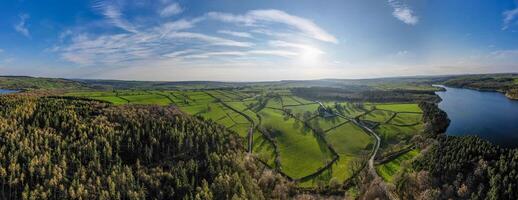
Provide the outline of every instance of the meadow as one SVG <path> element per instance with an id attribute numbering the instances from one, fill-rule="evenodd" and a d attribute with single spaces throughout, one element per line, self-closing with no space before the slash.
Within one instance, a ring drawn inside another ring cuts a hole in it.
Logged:
<path id="1" fill-rule="evenodd" d="M 412 150 L 407 152 L 403 154 L 388 162 L 381 164 L 376 167 L 376 169 L 378 173 L 385 181 L 389 182 L 393 182 L 394 178 L 398 173 L 402 173 L 408 166 L 410 161 L 416 157 L 419 153 L 419 150 L 415 149 Z"/>
<path id="2" fill-rule="evenodd" d="M 416 104 L 388 103 L 380 104 L 370 103 L 325 101 L 322 108 L 320 103 L 295 96 L 288 89 L 253 89 L 249 88 L 241 90 L 235 89 L 213 90 L 133 90 L 73 92 L 65 95 L 90 98 L 119 105 L 132 104 L 170 106 L 176 106 L 189 115 L 198 116 L 215 122 L 226 127 L 245 139 L 244 148 L 250 145 L 251 153 L 258 159 L 271 168 L 279 171 L 293 180 L 297 181 L 299 187 L 313 187 L 321 185 L 327 185 L 333 181 L 343 182 L 352 177 L 355 172 L 352 165 L 365 161 L 372 151 L 375 141 L 374 137 L 350 120 L 368 121 L 375 124 L 374 130 L 382 138 L 381 151 L 395 151 L 410 143 L 410 139 L 423 129 L 421 109 Z M 390 166 L 397 166 L 400 162 L 395 160 Z M 252 137 L 252 144 L 248 143 L 247 137 Z"/>

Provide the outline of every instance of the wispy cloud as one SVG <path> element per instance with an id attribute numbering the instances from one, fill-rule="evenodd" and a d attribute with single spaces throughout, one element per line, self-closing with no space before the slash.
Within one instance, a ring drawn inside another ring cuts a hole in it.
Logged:
<path id="1" fill-rule="evenodd" d="M 502 13 L 503 17 L 503 23 L 502 30 L 506 30 L 515 23 L 518 16 L 518 8 L 516 8 L 512 10 L 507 10 Z"/>
<path id="2" fill-rule="evenodd" d="M 114 2 L 100 1 L 95 4 L 94 9 L 98 10 L 105 17 L 104 22 L 109 22 L 105 32 L 97 30 L 90 32 L 86 29 L 67 28 L 59 39 L 59 43 L 48 50 L 58 53 L 62 59 L 79 65 L 98 66 L 133 66 L 139 63 L 166 63 L 176 66 L 183 64 L 189 65 L 200 64 L 216 64 L 216 60 L 222 61 L 221 66 L 227 62 L 240 62 L 246 60 L 254 60 L 254 62 L 270 61 L 273 59 L 298 60 L 306 54 L 318 55 L 325 52 L 308 44 L 321 42 L 338 43 L 337 39 L 310 20 L 289 14 L 279 10 L 255 10 L 249 11 L 242 15 L 212 12 L 191 18 L 179 17 L 175 21 L 165 17 L 152 23 L 148 23 L 137 20 L 126 20 L 123 16 L 124 8 Z M 155 7 L 155 14 L 162 16 L 163 9 Z M 122 32 L 109 31 L 114 27 L 119 28 L 126 31 Z M 210 25 L 223 25 L 226 29 L 218 29 L 219 26 L 206 26 L 210 20 Z M 161 4 L 172 5 L 170 1 L 163 0 Z M 253 26 L 253 30 L 239 31 Z M 250 33 L 262 34 L 261 36 L 255 37 Z M 178 8 L 183 9 L 179 4 Z"/>
<path id="3" fill-rule="evenodd" d="M 164 17 L 168 17 L 179 14 L 184 11 L 183 10 L 182 8 L 178 3 L 174 2 L 166 6 L 161 10 L 160 11 L 160 16 Z"/>
<path id="4" fill-rule="evenodd" d="M 300 17 L 292 15 L 280 10 L 270 9 L 268 10 L 252 10 L 248 12 L 244 15 L 235 15 L 228 13 L 212 12 L 207 15 L 209 17 L 226 22 L 237 23 L 241 23 L 248 26 L 253 26 L 259 23 L 277 23 L 286 25 L 296 29 L 306 35 L 310 37 L 321 41 L 335 43 L 339 43 L 335 36 L 333 36 L 310 20 Z"/>
<path id="5" fill-rule="evenodd" d="M 413 10 L 411 10 L 408 6 L 401 2 L 397 0 L 388 0 L 388 4 L 393 8 L 393 12 L 392 15 L 404 23 L 410 25 L 415 25 L 419 22 L 419 18 L 415 15 Z"/>
<path id="6" fill-rule="evenodd" d="M 187 32 L 177 32 L 167 35 L 167 37 L 175 39 L 194 39 L 199 40 L 204 42 L 208 42 L 207 44 L 211 45 L 222 46 L 226 46 L 245 47 L 249 47 L 253 46 L 253 44 L 248 42 L 240 42 L 228 39 L 221 38 L 219 37 L 211 36 L 199 33 Z"/>
<path id="7" fill-rule="evenodd" d="M 21 14 L 19 15 L 20 21 L 16 24 L 14 25 L 14 29 L 18 32 L 26 37 L 30 37 L 30 33 L 26 23 L 26 21 L 31 17 L 27 14 Z"/>
<path id="8" fill-rule="evenodd" d="M 225 30 L 219 30 L 218 33 L 225 34 L 237 37 L 250 38 L 252 38 L 252 35 L 250 33 L 244 32 L 240 32 Z"/>
<path id="9" fill-rule="evenodd" d="M 109 22 L 119 28 L 129 32 L 137 32 L 137 29 L 133 25 L 123 18 L 123 15 L 120 9 L 119 5 L 116 4 L 116 1 L 97 1 L 99 2 L 95 3 L 93 7 L 101 12 L 101 14 L 105 16 L 108 20 L 108 22 Z"/>
<path id="10" fill-rule="evenodd" d="M 518 49 L 512 49 L 508 50 L 499 50 L 493 51 L 489 54 L 493 57 L 496 58 L 518 58 Z"/>
<path id="11" fill-rule="evenodd" d="M 5 51 L 2 49 L 0 49 L 0 53 L 3 53 Z"/>

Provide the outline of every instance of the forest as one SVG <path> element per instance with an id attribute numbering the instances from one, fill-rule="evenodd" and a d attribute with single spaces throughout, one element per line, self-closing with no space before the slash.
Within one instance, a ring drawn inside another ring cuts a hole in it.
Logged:
<path id="1" fill-rule="evenodd" d="M 262 169 L 260 164 L 245 156 L 241 140 L 234 133 L 215 123 L 188 116 L 173 107 L 145 106 L 133 106 L 113 107 L 97 101 L 69 98 L 41 97 L 30 95 L 7 95 L 0 97 L 0 182 L 2 186 L 0 192 L 1 199 L 261 199 L 280 198 L 289 194 L 289 188 L 283 178 Z"/>
<path id="2" fill-rule="evenodd" d="M 486 74 L 482 75 L 473 75 L 457 76 L 453 76 L 444 81 L 440 83 L 447 86 L 465 88 L 480 90 L 495 91 L 501 92 L 505 94 L 508 98 L 513 99 L 518 99 L 518 74 Z"/>
<path id="3" fill-rule="evenodd" d="M 518 155 L 516 150 L 501 148 L 476 137 L 453 137 L 444 134 L 450 122 L 446 113 L 438 108 L 437 88 L 427 84 L 435 84 L 452 78 L 417 79 L 362 80 L 355 83 L 339 80 L 305 81 L 291 81 L 234 84 L 218 82 L 193 82 L 177 83 L 155 82 L 93 81 L 9 77 L 5 88 L 22 89 L 20 93 L 0 96 L 0 199 L 330 199 L 337 198 L 360 199 L 516 199 L 516 162 Z M 331 83 L 353 84 L 349 86 L 327 87 Z M 121 87 L 152 88 L 148 89 L 115 89 Z"/>

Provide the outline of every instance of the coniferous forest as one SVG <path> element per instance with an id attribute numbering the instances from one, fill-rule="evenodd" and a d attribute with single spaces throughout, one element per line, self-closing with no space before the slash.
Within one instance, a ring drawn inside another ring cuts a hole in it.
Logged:
<path id="1" fill-rule="evenodd" d="M 289 193 L 289 189 L 282 178 L 271 173 L 260 171 L 260 166 L 254 161 L 245 156 L 241 138 L 223 127 L 212 122 L 185 115 L 173 107 L 143 106 L 129 106 L 113 107 L 101 102 L 70 98 L 39 97 L 28 95 L 7 95 L 0 97 L 0 199 L 213 199 L 257 199 L 280 198 Z"/>

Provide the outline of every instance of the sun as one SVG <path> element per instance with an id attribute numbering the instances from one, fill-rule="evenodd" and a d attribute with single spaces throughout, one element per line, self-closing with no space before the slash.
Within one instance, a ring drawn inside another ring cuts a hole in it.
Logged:
<path id="1" fill-rule="evenodd" d="M 299 55 L 300 62 L 305 65 L 313 65 L 318 64 L 321 62 L 321 58 L 324 53 L 324 52 L 317 48 L 310 46 L 304 46 L 304 48 L 301 48 Z"/>

